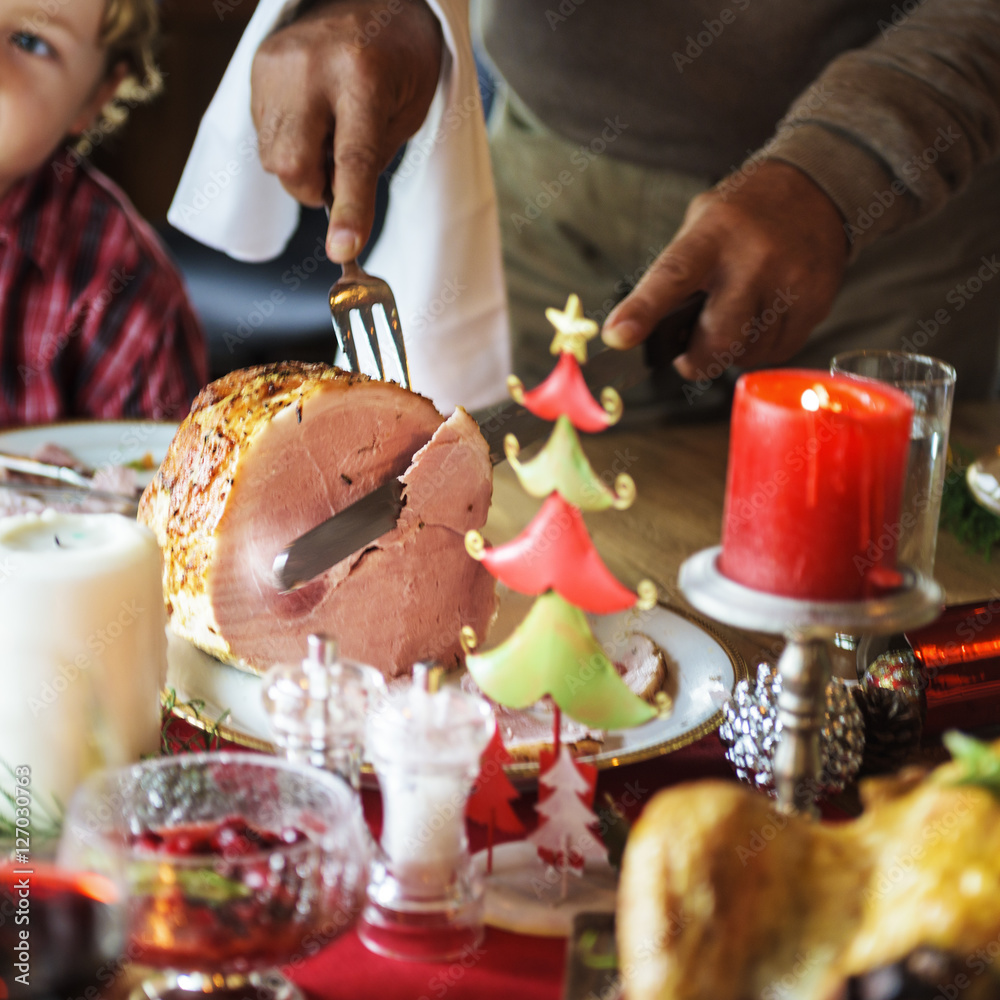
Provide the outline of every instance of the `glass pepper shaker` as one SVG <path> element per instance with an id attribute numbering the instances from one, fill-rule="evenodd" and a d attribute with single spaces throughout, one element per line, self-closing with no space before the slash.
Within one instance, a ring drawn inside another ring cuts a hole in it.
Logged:
<path id="1" fill-rule="evenodd" d="M 338 774 L 356 790 L 360 788 L 360 772 L 366 714 L 385 693 L 385 685 L 381 673 L 374 668 L 339 656 L 336 641 L 328 636 L 313 634 L 308 636 L 308 656 L 298 664 L 277 664 L 265 674 L 262 683 L 262 700 L 276 744 L 288 759 L 311 764 Z"/>

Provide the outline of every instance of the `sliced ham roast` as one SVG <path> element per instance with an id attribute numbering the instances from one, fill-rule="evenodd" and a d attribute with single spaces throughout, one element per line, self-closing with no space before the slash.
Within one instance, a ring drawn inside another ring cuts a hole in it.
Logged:
<path id="1" fill-rule="evenodd" d="M 155 532 L 164 554 L 164 589 L 173 630 L 214 656 L 262 670 L 277 662 L 295 662 L 305 655 L 307 634 L 317 631 L 338 638 L 343 655 L 374 665 L 389 678 L 409 671 L 416 661 L 433 660 L 451 666 L 460 659 L 460 626 L 472 625 L 480 635 L 486 631 L 497 606 L 493 578 L 464 551 L 464 532 L 484 525 L 491 499 L 492 473 L 487 446 L 475 422 L 461 408 L 445 421 L 429 400 L 400 387 L 323 365 L 292 363 L 261 366 L 232 373 L 204 388 L 177 433 L 159 472 L 142 497 L 138 518 Z M 279 593 L 271 569 L 275 555 L 292 540 L 395 475 L 405 482 L 403 514 L 392 531 L 291 594 Z"/>

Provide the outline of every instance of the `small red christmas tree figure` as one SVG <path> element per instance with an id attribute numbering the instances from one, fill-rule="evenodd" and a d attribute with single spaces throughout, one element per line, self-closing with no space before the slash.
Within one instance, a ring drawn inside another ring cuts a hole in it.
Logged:
<path id="1" fill-rule="evenodd" d="M 504 746 L 500 732 L 497 728 L 481 759 L 481 771 L 466 805 L 466 815 L 468 819 L 488 827 L 488 841 L 487 874 L 492 873 L 492 860 L 495 828 L 513 834 L 524 833 L 525 827 L 512 808 L 511 803 L 519 798 L 519 794 L 505 774 L 504 765 L 510 763 L 512 759 Z"/>

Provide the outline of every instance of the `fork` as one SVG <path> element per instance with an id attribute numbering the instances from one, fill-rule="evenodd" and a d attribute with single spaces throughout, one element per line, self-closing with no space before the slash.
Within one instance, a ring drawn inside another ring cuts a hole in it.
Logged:
<path id="1" fill-rule="evenodd" d="M 396 362 L 400 375 L 400 383 L 405 389 L 411 386 L 404 341 L 394 296 L 389 286 L 384 280 L 370 275 L 354 260 L 344 264 L 341 277 L 330 287 L 329 298 L 332 323 L 339 345 L 351 371 L 360 371 L 358 352 L 351 324 L 352 316 L 357 315 L 365 331 L 379 379 L 385 381 L 385 375 L 373 309 L 380 305 L 389 329 Z"/>
<path id="2" fill-rule="evenodd" d="M 386 381 L 373 310 L 374 306 L 381 306 L 391 337 L 395 359 L 400 375 L 400 384 L 405 388 L 410 388 L 410 377 L 402 331 L 394 296 L 388 284 L 384 280 L 367 274 L 356 259 L 342 264 L 342 274 L 330 288 L 329 299 L 332 323 L 340 350 L 346 359 L 350 371 L 359 372 L 361 368 L 351 321 L 353 315 L 357 315 L 365 332 L 379 380 Z M 324 191 L 324 203 L 328 222 L 333 204 L 332 169 L 332 154 L 327 155 L 327 181 Z"/>

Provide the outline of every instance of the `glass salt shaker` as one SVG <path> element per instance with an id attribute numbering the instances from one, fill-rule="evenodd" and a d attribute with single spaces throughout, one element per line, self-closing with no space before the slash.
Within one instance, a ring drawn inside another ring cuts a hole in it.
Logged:
<path id="1" fill-rule="evenodd" d="M 308 763 L 340 775 L 357 791 L 360 786 L 360 772 L 366 714 L 385 694 L 385 684 L 380 672 L 373 667 L 340 657 L 336 641 L 326 636 L 313 634 L 308 636 L 308 656 L 298 664 L 278 664 L 265 673 L 262 683 L 262 700 L 276 744 L 289 760 Z"/>
<path id="2" fill-rule="evenodd" d="M 480 942 L 483 935 L 483 884 L 471 865 L 465 827 L 465 804 L 496 723 L 486 700 L 451 686 L 431 692 L 426 665 L 416 665 L 413 684 L 389 694 L 380 711 L 370 714 L 366 728 L 366 749 L 378 777 L 383 803 L 381 847 L 372 863 L 366 899 L 358 930 L 362 942 L 372 951 L 393 958 L 430 961 L 452 960 Z"/>

